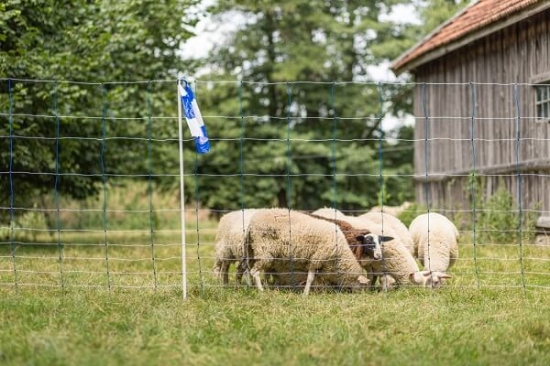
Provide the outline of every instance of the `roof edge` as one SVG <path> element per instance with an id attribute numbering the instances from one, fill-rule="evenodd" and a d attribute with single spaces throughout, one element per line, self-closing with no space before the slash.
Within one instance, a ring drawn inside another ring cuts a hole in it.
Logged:
<path id="1" fill-rule="evenodd" d="M 397 75 L 416 68 L 419 66 L 442 56 L 488 35 L 494 33 L 511 25 L 519 22 L 531 16 L 546 10 L 550 8 L 550 2 L 543 2 L 524 9 L 509 17 L 473 31 L 461 37 L 446 44 L 441 45 L 427 52 L 423 55 L 409 61 L 398 67 L 395 66 L 412 51 L 421 45 L 436 34 L 444 27 L 468 10 L 472 6 L 478 2 L 475 2 L 463 9 L 443 24 L 401 55 L 391 63 L 390 69 Z"/>
<path id="2" fill-rule="evenodd" d="M 445 27 L 456 19 L 461 16 L 474 5 L 479 1 L 476 0 L 453 15 L 453 16 L 442 23 L 426 35 L 420 40 L 404 52 L 396 59 L 391 63 L 390 69 L 397 75 L 408 70 L 398 71 L 408 64 L 406 63 L 396 70 L 395 65 L 397 64 L 409 54 L 413 50 L 419 47 L 442 30 Z"/>

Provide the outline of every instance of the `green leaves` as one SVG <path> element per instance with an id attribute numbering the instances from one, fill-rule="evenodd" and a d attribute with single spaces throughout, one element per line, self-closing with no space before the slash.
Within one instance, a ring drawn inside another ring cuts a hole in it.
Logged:
<path id="1" fill-rule="evenodd" d="M 218 46 L 204 62 L 209 68 L 221 71 L 207 75 L 203 79 L 243 79 L 242 85 L 213 84 L 212 88 L 197 93 L 202 110 L 218 117 L 207 120 L 211 135 L 235 141 L 218 141 L 207 159 L 201 160 L 201 169 L 222 177 L 233 175 L 237 178 L 219 178 L 216 182 L 202 179 L 201 193 L 216 208 L 238 208 L 244 201 L 255 207 L 278 205 L 309 209 L 334 205 L 346 209 L 361 209 L 377 203 L 377 193 L 380 188 L 378 152 L 380 122 L 392 96 L 399 96 L 398 109 L 410 108 L 410 100 L 403 96 L 404 88 L 392 87 L 382 90 L 369 81 L 368 67 L 404 50 L 395 46 L 394 38 L 403 28 L 394 29 L 395 23 L 382 20 L 381 15 L 389 12 L 398 1 L 356 1 L 342 2 L 314 0 L 288 0 L 275 3 L 268 1 L 233 0 L 225 1 L 210 9 L 214 20 L 225 21 L 230 17 L 244 19 L 231 35 L 227 35 L 227 42 Z M 410 170 L 392 166 L 390 170 L 384 161 L 384 174 Z M 412 165 L 412 154 L 408 153 L 399 160 L 399 164 Z"/>
<path id="2" fill-rule="evenodd" d="M 10 179 L 13 179 L 18 207 L 30 207 L 41 195 L 53 192 L 55 164 L 62 174 L 57 187 L 60 194 L 81 199 L 98 191 L 102 172 L 144 176 L 148 170 L 147 118 L 177 115 L 175 99 L 175 81 L 178 71 L 185 67 L 178 53 L 181 45 L 191 34 L 189 30 L 196 22 L 196 11 L 188 11 L 198 0 L 147 0 L 95 1 L 81 0 L 66 2 L 50 0 L 7 0 L 0 4 L 0 110 L 0 165 L 3 173 L 0 182 L 0 205 L 5 206 L 10 199 Z M 177 125 L 157 118 L 153 138 L 161 140 L 177 136 Z M 164 172 L 171 167 L 158 157 L 165 153 L 163 145 L 155 144 L 150 154 L 156 170 Z M 162 83 L 128 84 L 133 80 L 175 80 L 169 87 Z M 104 130 L 107 137 L 124 137 L 128 139 L 102 141 Z M 55 80 L 59 82 L 26 81 L 22 79 Z M 11 161 L 12 172 L 27 172 L 8 175 Z M 58 123 L 60 141 L 56 143 Z"/>

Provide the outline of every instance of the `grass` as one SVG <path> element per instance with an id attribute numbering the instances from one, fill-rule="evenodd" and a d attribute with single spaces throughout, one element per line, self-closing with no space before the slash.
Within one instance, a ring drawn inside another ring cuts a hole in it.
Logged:
<path id="1" fill-rule="evenodd" d="M 340 293 L 316 292 L 306 298 L 295 292 L 271 290 L 261 293 L 252 288 L 221 287 L 211 273 L 216 222 L 208 220 L 188 220 L 186 234 L 189 293 L 187 301 L 182 300 L 181 247 L 177 216 L 164 226 L 154 225 L 154 234 L 150 235 L 149 218 L 131 223 L 132 231 L 114 225 L 104 234 L 100 215 L 94 219 L 100 230 L 88 232 L 65 230 L 52 236 L 42 231 L 15 231 L 15 237 L 0 246 L 0 365 L 137 365 L 175 364 L 196 365 L 312 365 L 550 365 L 550 248 L 521 243 L 475 245 L 467 234 L 460 241 L 460 259 L 451 271 L 453 276 L 448 287 L 435 292 L 411 287 L 389 292 Z M 79 225 L 86 221 L 69 215 L 68 219 Z M 134 220 L 123 215 L 120 220 Z M 145 195 L 142 206 L 148 207 Z M 14 261 L 11 246 L 16 248 Z"/>
<path id="2" fill-rule="evenodd" d="M 323 293 L 305 298 L 294 293 L 273 291 L 263 293 L 242 289 L 221 289 L 200 294 L 194 290 L 187 302 L 182 302 L 180 290 L 157 291 L 114 291 L 110 293 L 88 290 L 70 292 L 63 295 L 57 291 L 35 290 L 18 294 L 3 294 L 0 300 L 0 316 L 3 326 L 0 335 L 0 360 L 3 365 L 35 364 L 44 365 L 140 365 L 163 364 L 208 365 L 214 364 L 237 365 L 245 363 L 263 365 L 404 365 L 446 364 L 450 365 L 548 365 L 550 361 L 550 292 L 488 289 L 447 290 L 432 292 L 410 289 L 384 293 L 341 294 Z"/>
<path id="3" fill-rule="evenodd" d="M 0 269 L 9 269 L 0 278 L 0 311 L 0 365 L 36 364 L 45 365 L 140 365 L 163 364 L 209 365 L 213 364 L 236 365 L 244 363 L 263 365 L 404 365 L 444 364 L 449 365 L 550 365 L 550 283 L 548 267 L 549 248 L 527 245 L 523 248 L 526 289 L 522 285 L 521 266 L 516 245 L 487 245 L 475 248 L 477 257 L 473 258 L 474 246 L 466 243 L 461 244 L 461 259 L 453 269 L 453 278 L 448 288 L 437 291 L 408 288 L 386 293 L 315 293 L 306 298 L 292 291 L 268 291 L 262 294 L 251 288 L 222 288 L 212 276 L 214 222 L 206 222 L 198 232 L 190 224 L 187 240 L 188 246 L 189 296 L 187 301 L 182 300 L 180 246 L 176 232 L 159 233 L 154 240 L 159 245 L 166 245 L 156 249 L 157 291 L 155 289 L 149 236 L 140 234 L 116 233 L 107 235 L 116 245 L 110 248 L 110 292 L 107 286 L 106 264 L 101 234 L 87 235 L 84 240 L 78 234 L 67 233 L 63 239 L 63 259 L 63 279 L 65 290 L 61 290 L 58 244 L 18 245 L 16 261 L 19 285 L 15 292 L 8 245 L 0 246 Z M 47 242 L 47 236 L 38 239 L 42 243 Z"/>

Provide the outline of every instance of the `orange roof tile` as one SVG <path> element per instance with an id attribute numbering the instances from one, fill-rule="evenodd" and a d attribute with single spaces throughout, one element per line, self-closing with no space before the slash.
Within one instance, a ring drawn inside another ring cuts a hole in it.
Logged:
<path id="1" fill-rule="evenodd" d="M 425 39 L 407 51 L 393 62 L 392 69 L 397 70 L 403 69 L 405 65 L 425 54 L 442 46 L 450 44 L 471 33 L 494 23 L 533 5 L 548 0 L 479 0 L 466 8 L 460 12 L 436 30 Z"/>

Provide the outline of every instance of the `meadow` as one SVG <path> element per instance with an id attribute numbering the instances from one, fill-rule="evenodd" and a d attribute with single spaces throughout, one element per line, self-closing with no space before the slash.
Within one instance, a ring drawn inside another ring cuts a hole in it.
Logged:
<path id="1" fill-rule="evenodd" d="M 107 214 L 95 209 L 87 211 L 65 213 L 63 229 L 47 232 L 35 218 L 27 218 L 26 229 L 15 228 L 10 239 L 3 239 L 0 250 L 0 365 L 145 365 L 168 364 L 203 365 L 239 365 L 245 363 L 257 365 L 428 365 L 550 365 L 550 248 L 523 242 L 474 244 L 473 237 L 466 231 L 460 245 L 460 259 L 451 271 L 453 277 L 446 288 L 434 291 L 409 287 L 387 292 L 366 291 L 361 293 L 315 292 L 306 297 L 293 290 L 269 290 L 262 293 L 246 285 L 223 287 L 211 273 L 217 222 L 190 208 L 186 224 L 186 250 L 189 297 L 183 301 L 181 247 L 177 202 L 156 200 L 158 206 L 167 208 L 152 215 L 147 206 L 150 198 L 111 194 L 111 198 L 128 204 Z M 36 228 L 28 231 L 33 220 Z"/>

